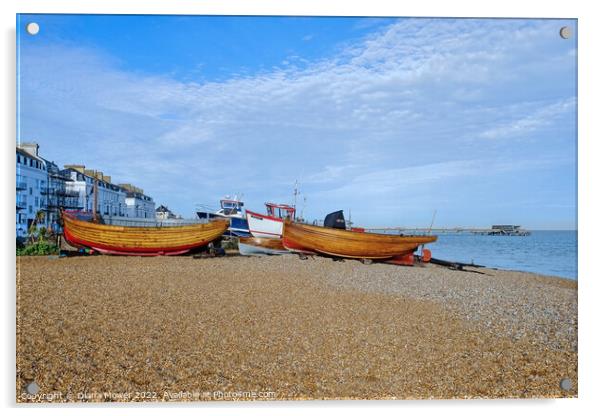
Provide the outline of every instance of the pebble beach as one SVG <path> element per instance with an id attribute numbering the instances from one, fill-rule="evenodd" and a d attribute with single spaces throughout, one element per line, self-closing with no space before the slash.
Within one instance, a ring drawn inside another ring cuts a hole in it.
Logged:
<path id="1" fill-rule="evenodd" d="M 18 257 L 17 262 L 17 358 L 16 391 L 18 402 L 48 402 L 359 399 L 547 398 L 577 397 L 577 281 L 527 273 L 482 268 L 459 271 L 433 265 L 411 267 L 314 257 L 303 260 L 297 256 L 249 257 L 230 255 L 221 258 L 165 257 Z"/>

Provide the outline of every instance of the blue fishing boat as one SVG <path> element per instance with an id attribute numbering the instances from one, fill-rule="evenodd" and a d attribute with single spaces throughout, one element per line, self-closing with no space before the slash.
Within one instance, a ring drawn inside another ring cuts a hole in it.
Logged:
<path id="1" fill-rule="evenodd" d="M 215 218 L 226 218 L 230 220 L 230 226 L 224 235 L 228 235 L 242 237 L 250 237 L 249 227 L 244 210 L 244 203 L 239 196 L 234 196 L 232 199 L 229 195 L 224 198 L 220 200 L 220 207 L 218 210 L 214 211 L 205 206 L 200 206 L 196 213 L 198 217 L 203 220 L 209 220 Z"/>

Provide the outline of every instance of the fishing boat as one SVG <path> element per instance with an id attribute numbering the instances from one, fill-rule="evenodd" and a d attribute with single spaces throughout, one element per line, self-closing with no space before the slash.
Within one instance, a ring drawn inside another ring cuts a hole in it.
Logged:
<path id="1" fill-rule="evenodd" d="M 229 195 L 220 200 L 220 207 L 217 211 L 213 212 L 205 206 L 201 205 L 197 212 L 198 217 L 203 220 L 208 220 L 216 218 L 226 218 L 231 222 L 227 232 L 224 234 L 230 235 L 247 237 L 250 236 L 248 223 L 244 211 L 244 203 L 239 196 L 235 195 L 232 199 Z"/>
<path id="2" fill-rule="evenodd" d="M 413 236 L 378 234 L 344 229 L 344 218 L 341 226 L 331 227 L 327 226 L 323 227 L 286 221 L 283 228 L 283 246 L 290 251 L 313 254 L 317 253 L 337 257 L 377 260 L 383 260 L 403 257 L 416 251 L 419 246 L 436 241 L 437 236 Z M 335 221 L 340 222 L 343 214 L 340 214 Z M 330 223 L 328 215 L 324 224 Z"/>
<path id="3" fill-rule="evenodd" d="M 264 238 L 278 239 L 282 237 L 282 231 L 284 220 L 291 220 L 295 219 L 295 208 L 292 206 L 284 204 L 278 204 L 267 202 L 266 204 L 265 202 L 267 214 L 262 214 L 248 210 L 246 210 L 246 217 L 249 228 L 249 231 L 253 237 Z"/>
<path id="4" fill-rule="evenodd" d="M 64 237 L 67 242 L 76 247 L 87 248 L 106 254 L 146 256 L 171 255 L 183 254 L 191 250 L 205 246 L 222 236 L 230 223 L 225 220 L 214 220 L 206 223 L 172 226 L 126 226 L 108 225 L 87 221 L 84 215 L 79 216 L 77 212 L 62 211 L 61 215 L 63 223 Z"/>
<path id="5" fill-rule="evenodd" d="M 281 239 L 269 238 L 245 237 L 240 237 L 238 244 L 240 255 L 278 255 L 291 253 L 283 246 Z"/>

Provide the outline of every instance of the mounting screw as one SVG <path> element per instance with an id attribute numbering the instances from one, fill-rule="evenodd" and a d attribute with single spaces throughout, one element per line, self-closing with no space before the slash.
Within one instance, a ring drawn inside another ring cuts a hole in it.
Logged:
<path id="1" fill-rule="evenodd" d="M 40 28 L 38 24 L 34 22 L 31 22 L 26 25 L 26 31 L 31 35 L 37 35 L 39 32 Z"/>
<path id="2" fill-rule="evenodd" d="M 39 393 L 40 389 L 39 385 L 38 385 L 35 381 L 28 384 L 25 389 L 28 394 L 35 395 Z"/>
<path id="3" fill-rule="evenodd" d="M 560 388 L 565 391 L 568 391 L 572 389 L 572 382 L 571 380 L 567 378 L 563 378 L 560 382 Z"/>
<path id="4" fill-rule="evenodd" d="M 563 26 L 560 30 L 559 32 L 560 36 L 564 39 L 569 39 L 571 36 L 571 31 L 570 27 L 566 26 Z"/>

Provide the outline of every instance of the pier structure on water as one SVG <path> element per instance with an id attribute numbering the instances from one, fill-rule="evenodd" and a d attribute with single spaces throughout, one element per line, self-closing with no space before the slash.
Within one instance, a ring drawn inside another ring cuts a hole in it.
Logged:
<path id="1" fill-rule="evenodd" d="M 365 231 L 377 233 L 408 234 L 414 234 L 418 235 L 425 234 L 435 234 L 439 235 L 460 234 L 503 236 L 528 236 L 532 233 L 518 225 L 494 225 L 490 228 L 460 227 L 426 228 L 412 227 L 394 227 L 366 228 Z"/>

